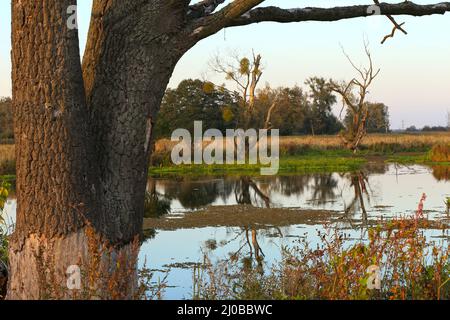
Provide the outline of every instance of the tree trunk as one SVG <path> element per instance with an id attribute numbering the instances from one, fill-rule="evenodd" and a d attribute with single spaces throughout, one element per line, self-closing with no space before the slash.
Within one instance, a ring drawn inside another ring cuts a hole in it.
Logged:
<path id="1" fill-rule="evenodd" d="M 141 232 L 145 191 L 148 174 L 148 166 L 151 149 L 152 130 L 160 104 L 171 75 L 176 64 L 185 51 L 174 39 L 174 15 L 163 1 L 153 1 L 151 10 L 142 12 L 147 23 L 151 20 L 151 24 L 141 25 L 142 17 L 130 16 L 123 16 L 129 8 L 119 1 L 106 8 L 101 1 L 94 2 L 88 42 L 83 62 L 83 74 L 86 87 L 87 102 L 93 127 L 100 181 L 99 189 L 101 208 L 108 222 L 106 233 L 112 242 L 128 242 Z"/>
<path id="2" fill-rule="evenodd" d="M 50 243 L 60 248 L 61 252 L 52 252 L 57 259 L 63 254 L 68 255 L 67 250 L 71 245 L 72 234 L 79 234 L 87 218 L 94 226 L 101 223 L 97 210 L 97 188 L 91 178 L 95 176 L 94 168 L 90 165 L 93 154 L 89 144 L 86 109 L 82 76 L 79 60 L 78 34 L 76 30 L 68 30 L 66 23 L 67 19 L 67 8 L 75 2 L 70 0 L 49 1 L 22 0 L 12 2 L 12 59 L 13 103 L 14 107 L 17 169 L 17 214 L 16 229 L 10 243 L 9 259 L 10 263 L 9 298 L 40 298 L 44 290 L 38 283 L 39 276 L 37 257 Z M 75 265 L 77 252 L 72 250 L 74 256 L 72 260 Z"/>
<path id="3" fill-rule="evenodd" d="M 179 12 L 164 1 L 136 1 L 132 3 L 141 6 L 141 11 L 130 11 L 130 2 L 95 0 L 87 47 L 82 69 L 80 61 L 77 30 L 67 29 L 68 6 L 76 4 L 75 0 L 52 0 L 48 1 L 14 0 L 12 4 L 12 32 L 13 92 L 17 161 L 17 225 L 10 244 L 10 278 L 8 284 L 8 299 L 70 298 L 74 296 L 86 298 L 133 298 L 136 292 L 136 276 L 135 269 L 137 250 L 135 244 L 136 237 L 141 234 L 144 201 L 152 128 L 162 97 L 176 63 L 189 46 L 175 40 Z M 71 291 L 66 287 L 67 267 L 77 265 L 93 274 L 83 290 Z M 118 259 L 122 259 L 125 269 L 117 270 Z M 106 292 L 101 288 L 111 289 L 111 280 L 117 290 Z"/>

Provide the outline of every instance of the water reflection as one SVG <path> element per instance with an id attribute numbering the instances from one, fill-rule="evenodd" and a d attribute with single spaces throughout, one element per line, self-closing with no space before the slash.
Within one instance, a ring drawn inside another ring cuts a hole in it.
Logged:
<path id="1" fill-rule="evenodd" d="M 152 184 L 157 192 L 162 198 L 170 200 L 171 212 L 176 214 L 201 209 L 208 206 L 237 205 L 250 205 L 263 208 L 276 207 L 332 210 L 341 212 L 350 217 L 360 213 L 362 220 L 367 220 L 370 216 L 389 215 L 411 212 L 415 207 L 422 193 L 428 193 L 427 206 L 429 210 L 436 211 L 441 209 L 443 200 L 450 192 L 448 181 L 448 167 L 435 167 L 431 169 L 427 167 L 414 165 L 406 167 L 393 164 L 388 165 L 376 163 L 368 165 L 364 170 L 350 173 L 309 174 L 267 177 L 227 176 L 219 178 L 197 177 L 189 177 L 166 179 L 150 179 L 149 184 Z"/>
<path id="2" fill-rule="evenodd" d="M 363 222 L 367 225 L 368 216 L 367 218 L 366 201 L 370 202 L 369 184 L 369 180 L 366 175 L 363 171 L 359 171 L 354 173 L 348 174 L 347 177 L 350 181 L 350 185 L 354 192 L 353 197 L 349 204 L 345 206 L 345 217 L 352 213 L 355 214 L 359 212 L 361 214 Z"/>
<path id="3" fill-rule="evenodd" d="M 446 212 L 444 200 L 450 196 L 449 167 L 400 166 L 372 163 L 360 171 L 348 173 L 308 174 L 267 177 L 233 176 L 218 177 L 177 177 L 169 179 L 150 178 L 148 182 L 146 205 L 146 217 L 160 217 L 168 215 L 178 219 L 180 214 L 209 206 L 238 205 L 265 208 L 294 208 L 334 210 L 349 220 L 355 217 L 366 222 L 371 218 L 414 212 L 422 192 L 428 195 L 425 206 L 430 218 Z M 194 262 L 202 261 L 204 250 L 209 250 L 218 260 L 227 257 L 231 260 L 239 259 L 240 266 L 244 269 L 262 273 L 271 263 L 281 260 L 280 247 L 291 246 L 297 238 L 306 238 L 312 246 L 319 242 L 317 231 L 322 225 L 292 225 L 287 227 L 261 226 L 257 228 L 245 225 L 238 227 L 210 227 L 169 231 L 149 229 L 144 231 L 144 241 L 139 257 L 140 267 L 145 263 L 153 269 L 163 270 L 171 267 L 166 298 L 185 298 L 190 296 L 192 280 L 192 270 L 169 266 L 175 263 Z M 362 228 L 346 230 L 350 238 L 358 239 L 364 237 Z M 16 202 L 11 198 L 7 204 L 6 212 L 13 221 Z M 446 236 L 439 230 L 430 230 L 428 234 L 433 238 Z"/>
<path id="4" fill-rule="evenodd" d="M 433 176 L 439 181 L 446 181 L 450 180 L 450 166 L 433 166 Z"/>

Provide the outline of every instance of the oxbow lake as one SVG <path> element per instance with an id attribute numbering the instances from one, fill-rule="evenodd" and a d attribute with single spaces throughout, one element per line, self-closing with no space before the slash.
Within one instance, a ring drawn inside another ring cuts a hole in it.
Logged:
<path id="1" fill-rule="evenodd" d="M 205 253 L 213 261 L 221 260 L 240 250 L 241 254 L 251 254 L 249 249 L 242 249 L 247 243 L 246 233 L 250 232 L 256 236 L 266 269 L 280 261 L 282 248 L 295 246 L 299 239 L 306 239 L 313 247 L 319 240 L 318 231 L 324 231 L 324 226 L 336 228 L 345 233 L 351 242 L 367 237 L 367 228 L 383 219 L 399 216 L 413 216 L 423 192 L 427 195 L 424 208 L 427 218 L 449 225 L 450 221 L 444 201 L 450 194 L 450 167 L 407 166 L 394 164 L 374 163 L 366 166 L 363 170 L 350 173 L 309 174 L 264 177 L 231 176 L 219 177 L 200 177 L 176 176 L 169 178 L 151 177 L 148 182 L 148 190 L 170 208 L 170 212 L 158 219 L 149 217 L 144 224 L 158 226 L 144 231 L 148 237 L 141 247 L 139 265 L 155 270 L 155 280 L 164 278 L 168 271 L 167 282 L 164 299 L 188 299 L 192 297 L 193 266 L 203 261 Z M 270 217 L 270 209 L 282 214 L 307 215 L 308 219 L 303 222 L 300 216 L 291 224 L 276 224 L 277 220 L 249 226 L 247 220 L 233 219 L 255 207 L 254 218 L 258 220 L 259 211 Z M 427 240 L 444 244 L 449 238 L 448 231 L 426 229 Z M 7 203 L 5 213 L 9 222 L 14 223 L 16 203 L 12 197 Z M 208 220 L 209 213 L 213 217 L 221 217 L 220 223 L 213 218 Z M 192 218 L 190 223 L 183 222 L 188 214 Z M 196 226 L 195 213 L 202 217 Z"/>

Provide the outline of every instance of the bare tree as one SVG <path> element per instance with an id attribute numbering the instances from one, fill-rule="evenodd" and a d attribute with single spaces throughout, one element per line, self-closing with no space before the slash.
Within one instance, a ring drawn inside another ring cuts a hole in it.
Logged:
<path id="1" fill-rule="evenodd" d="M 368 61 L 368 67 L 357 67 L 346 53 L 344 52 L 345 55 L 352 66 L 357 72 L 359 75 L 348 82 L 337 83 L 330 79 L 331 89 L 340 95 L 342 98 L 343 107 L 341 111 L 346 107 L 350 111 L 352 119 L 348 125 L 345 132 L 340 134 L 345 146 L 356 153 L 360 144 L 367 132 L 366 128 L 366 124 L 369 112 L 368 105 L 366 101 L 369 88 L 379 73 L 381 69 L 374 69 L 372 58 L 368 47 L 368 43 L 364 43 L 365 51 Z"/>
<path id="2" fill-rule="evenodd" d="M 67 24 L 72 14 L 69 9 L 77 4 L 77 0 L 12 0 L 12 83 L 17 166 L 17 224 L 9 247 L 10 278 L 8 282 L 8 299 L 40 298 L 48 285 L 42 280 L 43 260 L 52 260 L 58 282 L 66 279 L 67 266 L 86 262 L 89 243 L 86 234 L 89 226 L 110 246 L 110 252 L 116 257 L 129 253 L 136 238 L 142 230 L 147 169 L 150 156 L 153 124 L 170 77 L 179 59 L 198 42 L 226 28 L 268 21 L 277 22 L 330 21 L 371 16 L 366 4 L 328 8 L 308 8 L 286 9 L 275 7 L 259 7 L 265 0 L 205 0 L 194 3 L 190 0 L 94 0 L 87 43 L 82 65 L 80 61 L 78 32 Z M 421 16 L 450 12 L 450 2 L 420 6 L 409 1 L 395 4 L 382 3 L 378 6 L 383 15 L 404 15 Z"/>
<path id="3" fill-rule="evenodd" d="M 256 54 L 252 51 L 252 58 L 241 57 L 237 54 L 234 54 L 229 61 L 224 60 L 218 53 L 210 64 L 213 71 L 219 74 L 224 75 L 226 80 L 233 82 L 237 88 L 241 98 L 241 102 L 243 122 L 244 127 L 248 127 L 251 120 L 255 105 L 257 87 L 261 79 L 263 73 L 262 58 L 260 54 Z"/>
<path id="4" fill-rule="evenodd" d="M 257 98 L 257 88 L 263 74 L 262 59 L 262 55 L 252 52 L 251 60 L 246 57 L 241 58 L 238 54 L 233 56 L 234 63 L 228 63 L 222 60 L 218 54 L 210 65 L 215 72 L 225 75 L 226 79 L 235 83 L 241 95 L 243 112 L 243 127 L 248 128 L 251 122 L 254 117 L 255 105 Z M 262 127 L 266 129 L 271 129 L 271 117 L 278 104 L 278 96 L 276 96 L 266 113 L 263 120 Z"/>

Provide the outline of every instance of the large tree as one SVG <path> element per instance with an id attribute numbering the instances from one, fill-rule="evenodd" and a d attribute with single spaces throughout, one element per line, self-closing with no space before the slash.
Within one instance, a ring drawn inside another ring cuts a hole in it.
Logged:
<path id="1" fill-rule="evenodd" d="M 17 167 L 17 220 L 16 229 L 10 243 L 9 258 L 10 263 L 9 298 L 34 298 L 47 297 L 47 278 L 50 264 L 56 275 L 52 279 L 64 274 L 68 265 L 84 262 L 85 254 L 91 248 L 85 231 L 90 227 L 113 247 L 108 251 L 120 254 L 130 250 L 130 244 L 141 231 L 144 208 L 144 200 L 153 123 L 169 79 L 179 59 L 199 41 L 225 28 L 267 21 L 279 22 L 328 21 L 370 16 L 374 11 L 366 5 L 326 8 L 283 9 L 275 7 L 259 7 L 265 0 L 205 0 L 194 3 L 190 0 L 94 0 L 85 56 L 80 64 L 78 33 L 67 23 L 73 13 L 70 8 L 77 0 L 12 0 L 12 71 Z M 420 5 L 403 1 L 397 4 L 380 4 L 380 12 L 384 15 L 411 15 L 418 16 L 444 13 L 450 10 L 450 2 L 431 5 Z"/>

